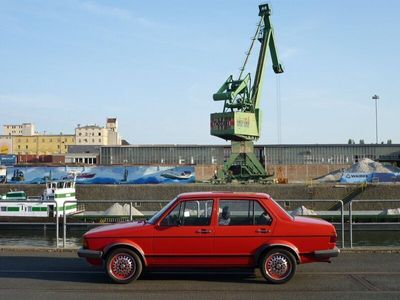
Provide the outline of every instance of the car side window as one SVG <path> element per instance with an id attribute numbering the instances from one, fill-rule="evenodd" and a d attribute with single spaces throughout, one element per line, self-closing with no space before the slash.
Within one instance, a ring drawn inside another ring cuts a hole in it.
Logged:
<path id="1" fill-rule="evenodd" d="M 213 204 L 213 200 L 192 200 L 188 201 L 183 201 L 176 206 L 160 223 L 161 226 L 206 226 L 210 225 L 211 221 Z"/>
<path id="2" fill-rule="evenodd" d="M 179 225 L 181 212 L 183 205 L 182 207 L 182 203 L 180 203 L 161 221 L 160 225 L 163 226 L 175 226 Z"/>
<path id="3" fill-rule="evenodd" d="M 221 226 L 234 226 L 257 225 L 270 225 L 272 221 L 271 217 L 257 201 L 253 200 L 219 200 L 219 207 L 218 224 Z"/>
<path id="4" fill-rule="evenodd" d="M 253 201 L 254 203 L 254 225 L 271 225 L 272 221 L 272 219 L 270 215 L 268 213 L 260 204 L 258 201 Z"/>

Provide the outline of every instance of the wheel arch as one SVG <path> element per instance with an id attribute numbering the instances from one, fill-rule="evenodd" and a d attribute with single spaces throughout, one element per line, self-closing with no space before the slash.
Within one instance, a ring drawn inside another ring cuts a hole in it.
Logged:
<path id="1" fill-rule="evenodd" d="M 301 264 L 301 260 L 298 249 L 293 245 L 285 243 L 269 243 L 271 244 L 266 244 L 260 247 L 257 251 L 255 255 L 255 262 L 258 266 L 260 262 L 260 261 L 265 253 L 273 249 L 279 248 L 284 249 L 292 253 L 296 260 L 296 264 Z"/>
<path id="2" fill-rule="evenodd" d="M 116 242 L 114 243 L 109 245 L 104 248 L 103 253 L 103 259 L 105 259 L 109 253 L 118 248 L 123 248 L 131 250 L 137 254 L 141 260 L 143 265 L 146 266 L 147 266 L 147 262 L 143 251 L 139 246 L 133 243 L 125 242 Z"/>

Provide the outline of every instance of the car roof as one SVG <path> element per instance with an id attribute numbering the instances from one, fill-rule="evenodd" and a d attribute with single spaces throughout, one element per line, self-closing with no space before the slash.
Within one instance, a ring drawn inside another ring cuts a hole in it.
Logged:
<path id="1" fill-rule="evenodd" d="M 178 198 L 197 198 L 195 197 L 205 198 L 209 197 L 216 198 L 229 198 L 233 200 L 238 199 L 238 200 L 242 198 L 258 198 L 256 199 L 264 198 L 271 199 L 270 195 L 266 194 L 267 193 L 247 192 L 243 192 L 221 191 L 210 191 L 208 192 L 193 192 L 183 193 L 178 196 Z"/>

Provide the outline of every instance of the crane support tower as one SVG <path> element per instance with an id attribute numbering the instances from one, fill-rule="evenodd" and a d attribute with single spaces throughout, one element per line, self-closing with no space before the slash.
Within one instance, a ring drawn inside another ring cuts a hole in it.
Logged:
<path id="1" fill-rule="evenodd" d="M 268 4 L 261 4 L 259 7 L 259 15 L 261 18 L 249 49 L 238 79 L 234 79 L 231 74 L 218 91 L 213 96 L 213 101 L 224 101 L 223 113 L 212 113 L 210 119 L 211 135 L 227 140 L 231 140 L 231 155 L 222 168 L 216 175 L 218 181 L 225 182 L 229 182 L 234 179 L 241 181 L 252 180 L 257 181 L 266 179 L 268 176 L 262 163 L 259 161 L 254 153 L 254 141 L 259 139 L 261 126 L 261 114 L 260 107 L 261 91 L 267 54 L 270 53 L 272 61 L 272 66 L 275 73 L 283 73 L 283 67 L 279 62 L 276 48 L 273 28 L 270 21 L 271 10 Z M 257 39 L 261 44 L 258 59 L 256 71 L 253 83 L 249 72 L 243 79 L 242 76 L 244 71 L 253 46 Z"/>

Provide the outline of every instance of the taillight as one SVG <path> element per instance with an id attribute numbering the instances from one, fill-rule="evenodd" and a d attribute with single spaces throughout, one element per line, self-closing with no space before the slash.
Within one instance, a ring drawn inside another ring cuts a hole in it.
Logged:
<path id="1" fill-rule="evenodd" d="M 335 234 L 333 235 L 331 235 L 330 238 L 330 243 L 336 243 L 337 239 L 337 235 Z"/>
<path id="2" fill-rule="evenodd" d="M 84 249 L 86 249 L 88 246 L 87 239 L 83 238 L 82 239 L 82 244 Z"/>

